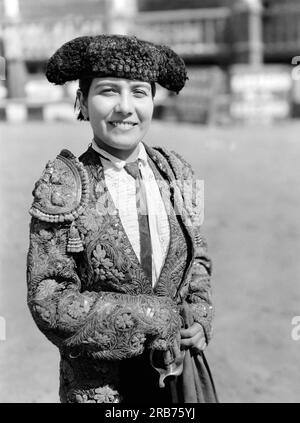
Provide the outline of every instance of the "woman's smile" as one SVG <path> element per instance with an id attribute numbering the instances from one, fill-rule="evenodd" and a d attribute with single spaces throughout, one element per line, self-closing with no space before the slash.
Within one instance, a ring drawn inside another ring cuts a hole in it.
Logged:
<path id="1" fill-rule="evenodd" d="M 126 131 L 126 132 L 132 129 L 136 126 L 138 125 L 138 123 L 130 121 L 112 120 L 114 121 L 110 121 L 107 123 L 115 129 L 117 129 L 121 131 Z"/>

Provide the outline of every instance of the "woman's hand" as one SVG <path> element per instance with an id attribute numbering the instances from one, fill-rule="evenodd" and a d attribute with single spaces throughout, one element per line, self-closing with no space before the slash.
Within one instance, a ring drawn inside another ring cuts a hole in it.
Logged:
<path id="1" fill-rule="evenodd" d="M 204 350 L 207 346 L 204 331 L 200 323 L 194 323 L 193 325 L 186 329 L 182 329 L 180 330 L 181 340 L 180 344 L 183 349 L 187 349 L 191 348 L 195 350 L 196 352 L 200 352 Z"/>
<path id="2" fill-rule="evenodd" d="M 183 364 L 185 352 L 180 349 L 181 338 L 179 333 L 174 339 L 172 344 L 168 350 L 164 351 L 159 351 L 151 350 L 150 355 L 150 360 L 151 364 L 159 373 L 159 385 L 162 389 L 165 386 L 164 379 L 169 376 L 177 376 L 181 374 L 183 370 Z"/>

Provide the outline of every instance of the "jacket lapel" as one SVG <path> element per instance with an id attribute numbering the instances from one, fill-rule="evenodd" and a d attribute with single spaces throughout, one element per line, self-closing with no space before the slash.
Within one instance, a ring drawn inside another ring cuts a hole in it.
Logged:
<path id="1" fill-rule="evenodd" d="M 193 234 L 192 221 L 184 206 L 184 200 L 181 193 L 175 174 L 170 165 L 168 161 L 163 154 L 157 150 L 144 144 L 146 150 L 149 156 L 155 163 L 158 169 L 164 178 L 169 182 L 170 186 L 170 199 L 173 205 L 176 212 L 180 214 L 184 225 L 189 235 L 190 239 L 194 247 L 194 238 Z M 166 150 L 160 149 L 162 152 L 163 150 L 166 155 L 167 151 Z"/>

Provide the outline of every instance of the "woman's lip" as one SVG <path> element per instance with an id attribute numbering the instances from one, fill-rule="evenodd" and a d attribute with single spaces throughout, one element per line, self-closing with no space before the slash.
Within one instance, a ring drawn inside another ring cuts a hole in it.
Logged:
<path id="1" fill-rule="evenodd" d="M 127 124 L 126 122 L 121 122 L 120 120 L 119 124 L 113 124 L 112 122 L 108 122 L 113 129 L 118 130 L 123 132 L 130 131 L 130 130 L 135 128 L 138 124 L 136 123 Z"/>
<path id="2" fill-rule="evenodd" d="M 123 121 L 110 121 L 107 123 L 111 123 L 109 124 L 114 125 L 114 123 L 119 124 L 125 124 L 134 126 L 138 124 L 137 122 Z"/>

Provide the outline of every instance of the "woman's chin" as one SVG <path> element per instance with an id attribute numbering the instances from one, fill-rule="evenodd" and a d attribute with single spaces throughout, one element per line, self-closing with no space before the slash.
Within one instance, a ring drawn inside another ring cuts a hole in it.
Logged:
<path id="1" fill-rule="evenodd" d="M 115 149 L 126 150 L 131 150 L 135 148 L 139 143 L 139 139 L 132 139 L 132 137 L 127 137 L 124 135 L 115 138 L 115 137 L 105 141 L 105 144 L 110 147 Z"/>

